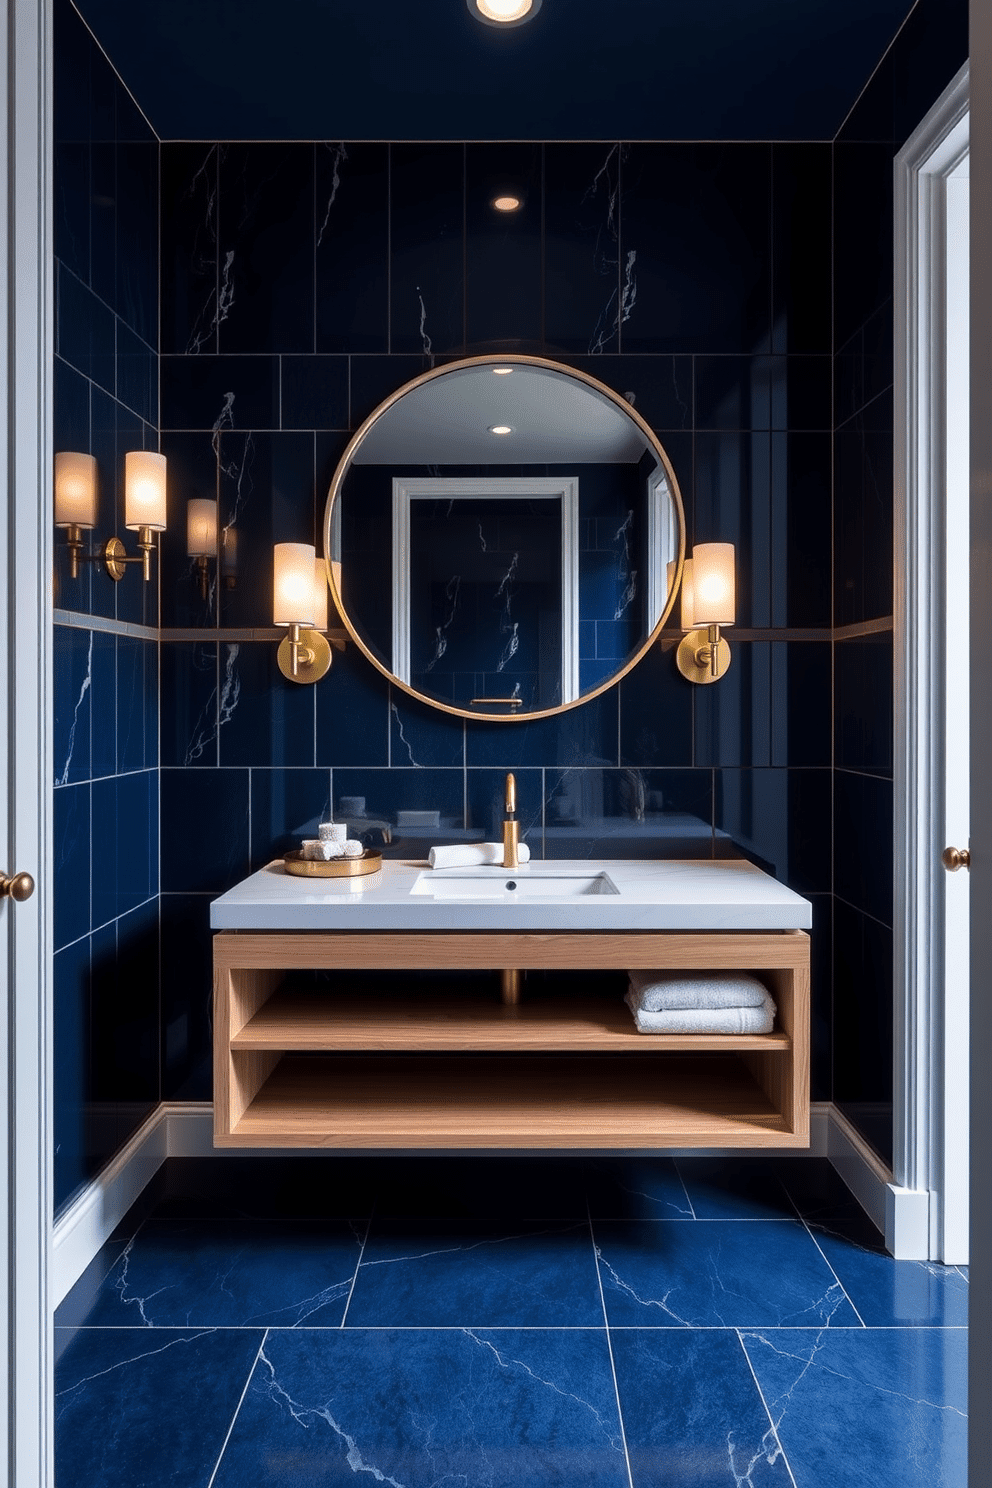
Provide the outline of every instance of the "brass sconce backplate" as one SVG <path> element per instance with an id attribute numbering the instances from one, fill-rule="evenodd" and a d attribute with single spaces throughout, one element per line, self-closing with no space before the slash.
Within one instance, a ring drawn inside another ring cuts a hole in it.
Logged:
<path id="1" fill-rule="evenodd" d="M 105 544 L 101 554 L 105 568 L 110 577 L 116 581 L 123 579 L 126 569 L 126 550 L 121 540 L 116 537 L 112 537 Z"/>
<path id="2" fill-rule="evenodd" d="M 691 682 L 699 684 L 707 684 L 717 681 L 725 675 L 730 666 L 731 656 L 729 644 L 721 637 L 717 643 L 715 669 L 713 665 L 710 644 L 703 630 L 687 632 L 678 646 L 676 657 L 679 672 Z"/>
<path id="3" fill-rule="evenodd" d="M 277 660 L 280 671 L 287 679 L 299 683 L 315 683 L 327 673 L 331 664 L 331 650 L 327 639 L 323 633 L 314 629 L 308 629 L 298 644 L 297 670 L 293 672 L 293 643 L 289 634 L 280 642 L 277 653 Z"/>

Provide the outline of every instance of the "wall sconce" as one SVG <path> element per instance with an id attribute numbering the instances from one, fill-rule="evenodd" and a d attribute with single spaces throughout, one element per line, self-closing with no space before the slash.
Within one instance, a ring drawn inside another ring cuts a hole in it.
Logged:
<path id="1" fill-rule="evenodd" d="M 288 679 L 302 683 L 314 683 L 326 674 L 331 664 L 330 646 L 322 631 L 327 625 L 327 585 L 323 561 L 316 559 L 314 546 L 296 543 L 281 543 L 274 546 L 273 620 L 275 625 L 289 627 L 289 634 L 279 645 L 277 656 L 279 668 Z M 310 631 L 305 640 L 300 636 L 303 629 Z"/>
<path id="2" fill-rule="evenodd" d="M 211 558 L 216 559 L 218 551 L 218 513 L 216 500 L 196 498 L 187 501 L 187 556 L 193 558 L 198 571 L 201 597 L 206 602 L 209 592 L 209 564 Z"/>
<path id="3" fill-rule="evenodd" d="M 708 543 L 695 546 L 691 559 L 684 562 L 681 595 L 681 627 L 686 633 L 676 652 L 677 665 L 683 676 L 695 683 L 708 684 L 721 678 L 729 668 L 731 656 L 729 645 L 720 635 L 720 626 L 734 624 L 736 611 L 735 556 L 733 543 Z M 705 640 L 694 633 L 704 629 L 707 633 Z"/>
<path id="4" fill-rule="evenodd" d="M 57 453 L 55 459 L 55 526 L 67 528 L 70 553 L 70 577 L 77 578 L 79 562 L 102 562 L 108 574 L 116 581 L 122 580 L 127 563 L 142 562 L 145 581 L 150 580 L 150 557 L 154 547 L 153 532 L 166 530 L 166 458 L 158 453 L 147 451 L 129 451 L 125 456 L 125 524 L 128 529 L 137 531 L 140 556 L 127 556 L 123 543 L 115 536 L 109 539 L 97 554 L 82 553 L 81 531 L 96 526 L 96 460 L 91 456 L 70 452 Z"/>
<path id="5" fill-rule="evenodd" d="M 97 472 L 95 456 L 76 452 L 60 452 L 55 454 L 54 483 L 55 511 L 55 527 L 67 529 L 67 544 L 69 552 L 69 572 L 72 579 L 78 578 L 80 559 L 86 560 L 89 556 L 82 553 L 83 541 L 81 532 L 95 528 L 97 511 Z"/>

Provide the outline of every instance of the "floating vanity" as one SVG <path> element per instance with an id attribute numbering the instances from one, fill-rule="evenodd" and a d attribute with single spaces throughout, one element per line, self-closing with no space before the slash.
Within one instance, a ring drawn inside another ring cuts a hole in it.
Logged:
<path id="1" fill-rule="evenodd" d="M 534 862 L 515 869 L 428 870 L 423 863 L 386 861 L 374 885 L 292 877 L 277 860 L 213 902 L 215 1146 L 364 1149 L 614 1149 L 806 1147 L 809 1140 L 809 902 L 744 861 Z M 728 970 L 756 973 L 778 1006 L 774 1030 L 762 1035 L 646 1035 L 636 1032 L 617 975 L 602 977 L 609 990 L 590 992 L 588 972 L 618 973 L 633 968 Z M 500 974 L 512 969 L 532 973 L 514 1006 L 500 1000 Z M 586 989 L 569 993 L 570 974 Z"/>

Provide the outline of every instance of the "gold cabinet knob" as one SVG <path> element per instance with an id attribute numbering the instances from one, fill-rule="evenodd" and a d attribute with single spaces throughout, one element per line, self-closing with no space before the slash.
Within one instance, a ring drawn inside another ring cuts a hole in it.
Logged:
<path id="1" fill-rule="evenodd" d="M 35 885 L 32 876 L 24 871 L 9 878 L 0 876 L 0 898 L 9 897 L 20 902 L 27 900 L 33 893 Z"/>
<path id="2" fill-rule="evenodd" d="M 941 860 L 947 871 L 955 872 L 962 867 L 970 869 L 970 851 L 966 849 L 961 849 L 951 846 L 947 846 L 942 853 Z"/>

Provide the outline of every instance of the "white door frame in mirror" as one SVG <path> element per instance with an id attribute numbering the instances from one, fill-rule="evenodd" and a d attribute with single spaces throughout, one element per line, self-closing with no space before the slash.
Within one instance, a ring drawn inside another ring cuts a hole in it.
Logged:
<path id="1" fill-rule="evenodd" d="M 392 640 L 392 669 L 398 680 L 410 687 L 411 667 L 411 579 L 410 572 L 411 502 L 417 499 L 483 499 L 556 500 L 560 502 L 561 524 L 561 704 L 571 703 L 579 697 L 578 479 L 573 477 L 429 477 L 392 479 L 392 570 L 394 598 Z"/>
<path id="2" fill-rule="evenodd" d="M 939 858 L 945 842 L 946 708 L 948 689 L 946 607 L 949 430 L 947 415 L 947 184 L 968 154 L 969 72 L 964 66 L 895 159 L 894 573 L 894 1150 L 886 1229 L 886 1245 L 898 1258 L 942 1260 L 955 1265 L 967 1262 L 968 1095 L 967 1091 L 968 985 L 945 985 L 945 871 Z M 967 598 L 962 613 L 967 633 Z"/>

